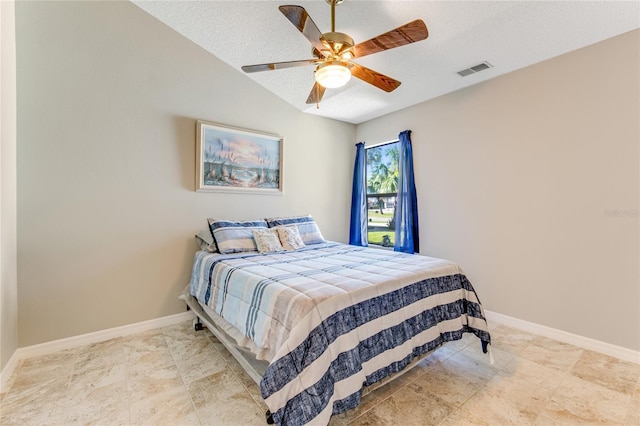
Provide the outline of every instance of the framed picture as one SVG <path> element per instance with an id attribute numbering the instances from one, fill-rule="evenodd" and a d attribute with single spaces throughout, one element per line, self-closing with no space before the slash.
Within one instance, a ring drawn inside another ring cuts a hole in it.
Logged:
<path id="1" fill-rule="evenodd" d="M 279 195 L 283 193 L 283 140 L 280 136 L 248 130 L 230 127 L 203 121 L 197 121 L 196 162 L 196 192 L 227 192 L 272 194 Z"/>

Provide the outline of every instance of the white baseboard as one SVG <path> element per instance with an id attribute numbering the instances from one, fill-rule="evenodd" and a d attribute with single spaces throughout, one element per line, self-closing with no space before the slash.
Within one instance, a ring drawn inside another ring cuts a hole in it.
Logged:
<path id="1" fill-rule="evenodd" d="M 640 352 L 582 336 L 519 319 L 505 315 L 485 310 L 485 314 L 488 322 L 494 322 L 553 339 L 614 357 L 623 360 L 640 364 Z"/>
<path id="2" fill-rule="evenodd" d="M 94 332 L 21 348 L 17 349 L 0 373 L 0 392 L 5 392 L 10 377 L 18 364 L 19 360 L 47 354 L 76 347 L 81 346 L 151 330 L 183 322 L 194 318 L 193 312 L 190 311 L 181 313 L 146 321 Z"/>

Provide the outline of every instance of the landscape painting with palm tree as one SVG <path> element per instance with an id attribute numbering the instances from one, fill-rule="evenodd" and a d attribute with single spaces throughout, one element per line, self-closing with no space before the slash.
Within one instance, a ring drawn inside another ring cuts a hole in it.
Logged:
<path id="1" fill-rule="evenodd" d="M 202 184 L 206 187 L 259 189 L 276 190 L 281 188 L 281 138 L 258 134 L 252 132 L 210 125 L 203 125 L 202 131 L 201 162 Z"/>

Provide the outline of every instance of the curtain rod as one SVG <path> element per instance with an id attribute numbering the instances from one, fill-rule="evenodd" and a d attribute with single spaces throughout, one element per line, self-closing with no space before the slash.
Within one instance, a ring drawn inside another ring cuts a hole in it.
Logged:
<path id="1" fill-rule="evenodd" d="M 374 148 L 385 145 L 393 143 L 399 142 L 399 140 L 397 137 L 396 139 L 380 143 L 368 146 L 367 146 L 365 142 L 365 149 Z"/>

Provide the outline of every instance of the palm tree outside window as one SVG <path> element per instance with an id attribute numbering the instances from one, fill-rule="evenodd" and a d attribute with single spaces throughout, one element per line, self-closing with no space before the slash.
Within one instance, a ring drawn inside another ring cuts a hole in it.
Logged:
<path id="1" fill-rule="evenodd" d="M 395 225 L 397 200 L 399 165 L 399 140 L 365 148 L 366 154 L 367 222 L 367 229 L 368 243 L 388 247 L 393 247 L 395 242 Z"/>

